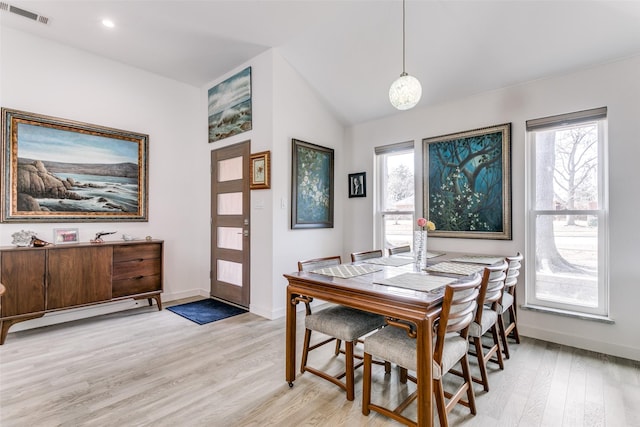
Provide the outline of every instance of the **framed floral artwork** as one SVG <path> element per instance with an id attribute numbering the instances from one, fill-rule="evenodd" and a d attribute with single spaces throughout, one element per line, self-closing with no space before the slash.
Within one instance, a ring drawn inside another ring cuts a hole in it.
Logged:
<path id="1" fill-rule="evenodd" d="M 291 209 L 291 229 L 322 228 L 333 228 L 334 214 L 334 149 L 328 148 L 294 139 L 292 139 L 292 186 Z"/>
<path id="2" fill-rule="evenodd" d="M 270 162 L 270 151 L 258 152 L 260 153 L 251 154 L 250 159 L 250 189 L 270 189 L 270 171 L 271 167 Z"/>
<path id="3" fill-rule="evenodd" d="M 437 230 L 429 232 L 428 236 L 512 240 L 511 203 L 511 123 L 506 123 L 489 127 L 423 139 L 423 175 L 429 179 L 425 184 L 424 205 L 429 219 L 437 225 Z"/>

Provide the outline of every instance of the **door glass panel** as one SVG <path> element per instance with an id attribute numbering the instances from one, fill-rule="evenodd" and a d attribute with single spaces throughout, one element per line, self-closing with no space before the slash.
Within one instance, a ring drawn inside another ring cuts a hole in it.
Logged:
<path id="1" fill-rule="evenodd" d="M 218 182 L 222 182 L 234 180 L 238 180 L 243 178 L 243 157 L 236 157 L 219 161 L 218 162 Z"/>
<path id="2" fill-rule="evenodd" d="M 217 235 L 218 239 L 217 244 L 218 248 L 222 248 L 236 250 L 243 250 L 242 242 L 243 244 L 242 228 L 236 227 L 217 227 Z"/>
<path id="3" fill-rule="evenodd" d="M 242 199 L 243 195 L 242 192 L 235 192 L 233 193 L 222 193 L 218 194 L 218 215 L 242 215 L 243 211 Z"/>
<path id="4" fill-rule="evenodd" d="M 242 286 L 242 270 L 243 264 L 219 259 L 217 261 L 217 280 L 221 281 L 237 286 Z"/>

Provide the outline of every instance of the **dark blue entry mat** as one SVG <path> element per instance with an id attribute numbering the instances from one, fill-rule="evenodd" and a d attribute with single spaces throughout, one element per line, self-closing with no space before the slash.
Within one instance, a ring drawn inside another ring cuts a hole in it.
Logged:
<path id="1" fill-rule="evenodd" d="M 214 299 L 206 299 L 198 301 L 167 307 L 167 310 L 171 311 L 189 320 L 201 325 L 209 323 L 237 315 L 248 312 L 247 310 L 230 305 Z"/>

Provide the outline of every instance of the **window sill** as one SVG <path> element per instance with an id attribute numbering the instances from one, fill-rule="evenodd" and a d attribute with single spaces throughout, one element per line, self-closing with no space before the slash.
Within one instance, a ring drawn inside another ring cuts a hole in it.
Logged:
<path id="1" fill-rule="evenodd" d="M 534 311 L 548 314 L 552 314 L 584 320 L 593 321 L 608 324 L 613 324 L 616 322 L 614 320 L 607 316 L 589 314 L 583 313 L 540 306 L 534 305 L 520 305 L 520 308 L 524 310 Z"/>

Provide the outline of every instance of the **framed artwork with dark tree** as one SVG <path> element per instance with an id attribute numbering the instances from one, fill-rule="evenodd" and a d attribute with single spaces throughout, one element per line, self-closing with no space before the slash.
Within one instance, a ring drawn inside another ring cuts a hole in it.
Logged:
<path id="1" fill-rule="evenodd" d="M 429 236 L 512 240 L 511 207 L 511 124 L 507 123 L 489 127 L 423 139 L 423 176 L 429 177 L 424 186 L 424 211 L 428 213 L 428 218 L 437 225 L 437 230 L 429 232 Z"/>

